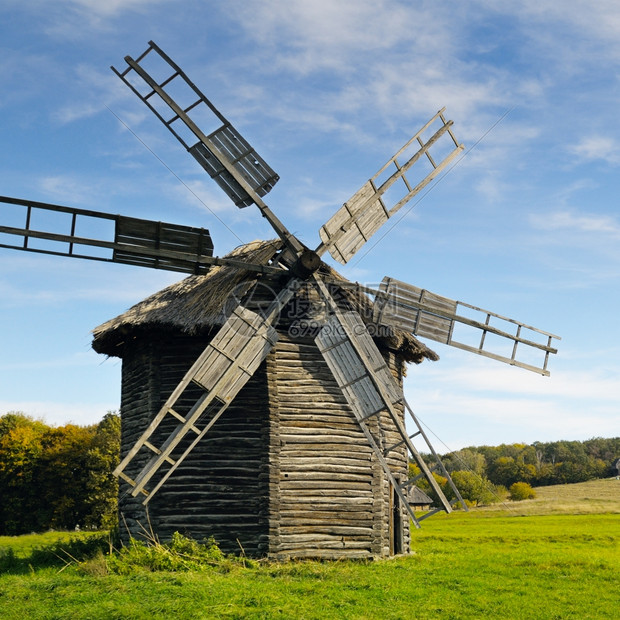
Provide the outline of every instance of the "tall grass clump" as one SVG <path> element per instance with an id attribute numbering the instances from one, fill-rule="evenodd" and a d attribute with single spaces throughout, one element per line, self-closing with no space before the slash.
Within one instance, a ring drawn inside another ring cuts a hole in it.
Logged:
<path id="1" fill-rule="evenodd" d="M 242 564 L 246 566 L 253 563 L 245 558 L 239 558 L 225 555 L 219 547 L 213 537 L 197 541 L 184 536 L 176 531 L 169 543 L 162 544 L 155 537 L 145 541 L 132 540 L 126 545 L 111 554 L 105 559 L 109 572 L 120 575 L 127 575 L 140 571 L 154 572 L 159 571 L 183 572 L 192 571 L 203 571 L 209 568 L 218 567 L 224 570 L 228 570 L 233 566 Z"/>

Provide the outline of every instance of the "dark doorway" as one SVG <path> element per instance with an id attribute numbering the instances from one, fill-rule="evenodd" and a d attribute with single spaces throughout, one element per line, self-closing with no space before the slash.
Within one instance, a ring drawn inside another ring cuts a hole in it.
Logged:
<path id="1" fill-rule="evenodd" d="M 392 488 L 390 507 L 390 554 L 395 555 L 403 553 L 403 528 L 402 515 L 400 507 L 400 500 L 396 490 Z"/>

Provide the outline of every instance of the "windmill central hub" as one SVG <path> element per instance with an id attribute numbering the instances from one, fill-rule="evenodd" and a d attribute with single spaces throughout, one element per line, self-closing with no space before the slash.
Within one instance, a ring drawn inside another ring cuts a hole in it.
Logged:
<path id="1" fill-rule="evenodd" d="M 304 249 L 298 257 L 292 268 L 293 273 L 297 276 L 303 279 L 307 279 L 318 270 L 321 264 L 321 259 L 317 253 L 305 247 Z"/>

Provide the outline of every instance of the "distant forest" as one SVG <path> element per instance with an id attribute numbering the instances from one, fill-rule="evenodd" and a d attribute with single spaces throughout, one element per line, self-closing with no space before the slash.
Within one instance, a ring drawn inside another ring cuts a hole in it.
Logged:
<path id="1" fill-rule="evenodd" d="M 49 529 L 108 528 L 115 526 L 118 483 L 112 472 L 118 462 L 120 449 L 120 417 L 111 411 L 97 424 L 88 426 L 68 425 L 53 427 L 22 413 L 8 413 L 0 418 L 0 536 L 45 531 Z M 607 439 L 596 438 L 582 442 L 576 441 L 472 447 L 444 455 L 442 460 L 464 498 L 474 504 L 491 503 L 506 495 L 506 490 L 516 483 L 525 483 L 532 486 L 572 483 L 615 475 L 614 463 L 620 456 L 620 438 Z M 446 491 L 445 480 L 437 476 Z M 411 473 L 415 474 L 415 466 L 411 466 Z"/>
<path id="2" fill-rule="evenodd" d="M 509 487 L 516 482 L 528 482 L 532 487 L 583 482 L 595 478 L 605 478 L 617 474 L 613 466 L 620 457 L 620 437 L 607 439 L 603 438 L 595 438 L 584 441 L 565 441 L 504 444 L 496 446 L 469 447 L 440 457 L 449 472 L 467 470 L 487 479 L 493 484 Z"/>
<path id="3" fill-rule="evenodd" d="M 584 441 L 566 441 L 505 444 L 494 446 L 469 447 L 440 457 L 465 502 L 469 505 L 486 505 L 510 499 L 515 500 L 527 499 L 536 497 L 535 487 L 540 486 L 577 483 L 597 478 L 605 478 L 616 475 L 615 463 L 620 457 L 620 437 L 608 439 L 595 438 Z M 454 494 L 445 477 L 434 473 L 435 478 L 449 499 L 454 499 Z M 422 481 L 418 485 L 432 497 L 433 493 L 426 482 Z M 420 472 L 415 465 L 410 465 L 410 477 L 416 476 Z M 427 454 L 429 466 L 433 462 Z"/>

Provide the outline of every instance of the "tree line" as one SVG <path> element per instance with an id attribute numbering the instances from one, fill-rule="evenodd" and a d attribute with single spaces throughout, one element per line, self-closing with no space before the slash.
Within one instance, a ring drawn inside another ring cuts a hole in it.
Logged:
<path id="1" fill-rule="evenodd" d="M 58 427 L 53 427 L 22 413 L 13 412 L 0 417 L 0 535 L 11 535 L 57 529 L 91 528 L 95 529 L 112 527 L 116 521 L 118 483 L 112 472 L 118 462 L 120 450 L 120 417 L 110 411 L 98 424 L 86 426 L 70 424 Z"/>
<path id="2" fill-rule="evenodd" d="M 440 456 L 442 461 L 464 499 L 471 504 L 490 504 L 507 498 L 522 499 L 535 495 L 534 489 L 538 486 L 575 483 L 616 475 L 615 463 L 620 457 L 620 437 L 612 438 L 595 438 L 584 441 L 565 441 L 504 444 L 497 446 L 487 446 L 469 447 Z M 451 499 L 453 494 L 445 477 L 435 476 L 447 495 Z M 411 467 L 412 476 L 417 473 L 416 467 Z"/>
<path id="3" fill-rule="evenodd" d="M 583 482 L 592 479 L 609 477 L 615 474 L 614 463 L 620 456 L 620 437 L 615 438 L 595 438 L 584 441 L 565 441 L 504 444 L 497 446 L 470 447 L 443 456 L 442 461 L 449 472 L 464 470 L 472 471 L 486 478 L 493 484 L 508 487 L 516 482 L 528 482 L 532 487 Z"/>

